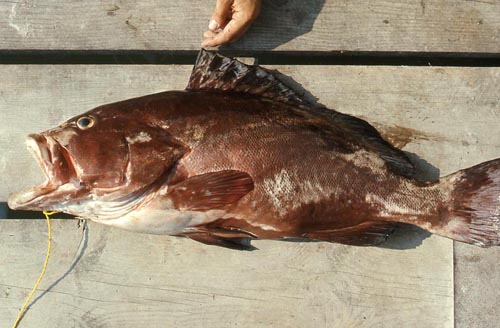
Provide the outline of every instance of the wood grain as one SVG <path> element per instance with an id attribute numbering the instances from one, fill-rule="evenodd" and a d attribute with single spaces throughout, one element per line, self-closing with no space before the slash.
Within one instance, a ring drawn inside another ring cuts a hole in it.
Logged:
<path id="1" fill-rule="evenodd" d="M 359 248 L 322 243 L 298 243 L 271 241 L 261 241 L 253 243 L 261 250 L 250 252 L 238 252 L 199 244 L 189 240 L 163 236 L 141 235 L 91 224 L 86 234 L 71 221 L 54 221 L 54 251 L 45 280 L 38 295 L 48 290 L 32 307 L 23 321 L 23 327 L 163 327 L 167 326 L 206 327 L 390 327 L 415 326 L 424 322 L 432 326 L 451 327 L 452 289 L 450 253 L 450 243 L 438 238 L 427 238 L 421 247 L 405 251 L 376 248 Z M 3 269 L 0 274 L 0 323 L 4 328 L 9 326 L 32 285 L 41 266 L 46 242 L 45 222 L 39 220 L 1 222 L 2 236 L 0 261 Z M 405 238 L 421 239 L 417 231 L 407 231 Z"/>
<path id="2" fill-rule="evenodd" d="M 172 326 L 217 327 L 241 326 L 246 327 L 374 327 L 428 326 L 433 327 L 451 327 L 453 323 L 453 280 L 452 241 L 428 235 L 417 229 L 403 229 L 383 248 L 362 248 L 322 243 L 262 241 L 254 243 L 260 250 L 253 252 L 239 252 L 202 245 L 191 241 L 172 237 L 135 234 L 90 223 L 86 234 L 77 228 L 75 221 L 55 221 L 54 253 L 41 289 L 48 290 L 31 308 L 24 321 L 24 327 L 134 327 L 141 325 L 156 327 Z M 409 135 L 410 141 L 403 149 L 417 154 L 436 168 L 427 167 L 425 173 L 435 176 L 439 167 L 441 175 L 498 156 L 500 131 L 496 128 L 500 111 L 498 95 L 500 68 L 361 67 L 280 66 L 275 68 L 290 77 L 327 106 L 377 122 L 382 128 L 398 125 L 420 131 Z M 187 66 L 35 66 L 1 66 L 0 71 L 3 81 L 0 85 L 0 119 L 4 124 L 0 131 L 0 148 L 4 150 L 0 163 L 0 201 L 4 201 L 10 192 L 30 186 L 40 179 L 39 169 L 23 146 L 24 135 L 51 127 L 67 118 L 100 104 L 169 89 L 183 89 L 191 68 Z M 10 325 L 41 268 L 46 240 L 45 221 L 0 221 L 0 327 Z"/>
<path id="3" fill-rule="evenodd" d="M 500 2 L 495 0 L 480 1 L 460 0 L 386 0 L 360 1 L 337 0 L 264 0 L 261 16 L 242 40 L 230 47 L 241 50 L 323 51 L 382 51 L 461 52 L 500 53 Z M 89 1 L 69 0 L 65 1 L 49 0 L 41 2 L 30 0 L 0 2 L 0 18 L 1 49 L 69 49 L 86 50 L 90 49 L 197 50 L 215 2 L 202 0 L 176 1 L 153 0 L 147 1 L 119 0 Z"/>

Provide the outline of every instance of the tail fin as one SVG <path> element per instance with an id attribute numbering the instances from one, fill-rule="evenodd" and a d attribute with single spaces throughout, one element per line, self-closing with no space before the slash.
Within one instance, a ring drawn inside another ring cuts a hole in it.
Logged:
<path id="1" fill-rule="evenodd" d="M 448 205 L 446 224 L 439 233 L 458 241 L 485 247 L 500 245 L 500 159 L 495 159 L 455 173 L 443 178 L 443 184 L 447 185 L 452 188 L 450 202 Z"/>

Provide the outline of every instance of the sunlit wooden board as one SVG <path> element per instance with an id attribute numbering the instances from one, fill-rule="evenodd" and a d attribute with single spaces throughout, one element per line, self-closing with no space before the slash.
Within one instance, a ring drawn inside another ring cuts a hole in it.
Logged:
<path id="1" fill-rule="evenodd" d="M 323 51 L 367 51 L 466 52 L 500 53 L 500 2 L 493 0 L 476 1 L 452 0 L 384 0 L 359 1 L 339 0 L 279 0 L 264 0 L 261 16 L 243 40 L 233 47 L 242 50 Z M 49 0 L 41 2 L 32 0 L 0 1 L 0 18 L 1 49 L 72 49 L 77 50 L 100 49 L 112 50 L 123 49 L 150 50 L 197 50 L 216 1 L 196 0 L 175 1 L 169 0 L 153 0 L 145 1 L 123 0 L 86 1 L 72 0 L 63 1 Z"/>

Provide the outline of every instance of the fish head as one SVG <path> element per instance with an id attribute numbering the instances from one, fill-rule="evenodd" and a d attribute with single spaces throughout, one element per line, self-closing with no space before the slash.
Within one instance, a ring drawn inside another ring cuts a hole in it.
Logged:
<path id="1" fill-rule="evenodd" d="M 168 132 L 154 124 L 148 116 L 139 111 L 117 107 L 112 104 L 100 107 L 71 119 L 56 128 L 36 134 L 29 135 L 26 140 L 27 147 L 36 159 L 46 178 L 45 182 L 38 186 L 10 195 L 8 202 L 10 208 L 18 210 L 54 210 L 92 219 L 102 219 L 119 217 L 129 211 L 148 195 L 156 190 L 171 177 L 171 172 L 180 158 L 186 151 L 186 147 L 171 136 Z"/>

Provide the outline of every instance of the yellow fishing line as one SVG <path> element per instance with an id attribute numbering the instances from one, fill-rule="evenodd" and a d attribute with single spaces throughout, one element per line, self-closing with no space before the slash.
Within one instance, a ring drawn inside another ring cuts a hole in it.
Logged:
<path id="1" fill-rule="evenodd" d="M 21 309 L 13 326 L 13 328 L 16 328 L 21 320 L 34 294 L 38 288 L 43 278 L 47 268 L 48 262 L 50 256 L 52 244 L 52 236 L 51 229 L 50 216 L 56 213 L 55 211 L 51 212 L 43 211 L 47 222 L 48 232 L 48 244 L 47 251 L 44 264 L 41 272 L 37 281 L 34 286 L 23 305 Z"/>

